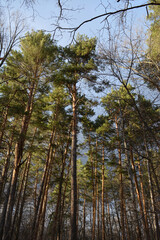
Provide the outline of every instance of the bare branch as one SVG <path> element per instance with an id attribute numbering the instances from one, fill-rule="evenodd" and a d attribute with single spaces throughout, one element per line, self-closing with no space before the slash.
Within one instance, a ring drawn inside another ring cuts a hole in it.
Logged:
<path id="1" fill-rule="evenodd" d="M 61 0 L 58 0 L 58 5 L 60 9 L 60 14 L 59 18 L 63 17 L 62 16 L 63 7 L 62 9 L 62 7 Z"/>
<path id="2" fill-rule="evenodd" d="M 106 13 L 95 16 L 82 22 L 77 26 L 75 27 L 70 27 L 72 28 L 68 27 L 67 28 L 65 27 L 57 26 L 55 30 L 59 29 L 60 30 L 68 30 L 72 32 L 74 36 L 75 34 L 75 32 L 84 25 L 95 20 L 102 18 L 104 18 L 104 20 L 102 22 L 107 20 L 109 17 L 117 14 L 126 12 L 132 10 L 146 7 L 151 6 L 160 6 L 160 3 L 159 3 L 153 2 L 155 3 L 148 3 L 140 5 L 139 5 L 128 7 L 121 9 L 115 11 L 107 12 Z M 58 0 L 59 3 L 60 0 Z"/>
<path id="3" fill-rule="evenodd" d="M 12 49 L 18 42 L 20 35 L 24 29 L 24 20 L 19 15 L 14 13 L 12 14 L 11 15 L 9 9 L 8 12 L 8 23 L 3 20 L 1 21 L 0 38 L 0 68 L 6 60 L 9 54 Z"/>

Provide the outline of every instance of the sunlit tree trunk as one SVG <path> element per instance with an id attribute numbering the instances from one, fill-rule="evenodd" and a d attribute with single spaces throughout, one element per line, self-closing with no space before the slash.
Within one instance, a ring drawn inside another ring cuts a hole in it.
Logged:
<path id="1" fill-rule="evenodd" d="M 134 176 L 133 173 L 131 163 L 130 157 L 128 153 L 127 143 L 125 139 L 124 130 L 124 125 L 123 127 L 123 137 L 125 153 L 126 159 L 128 163 L 128 173 L 130 180 L 130 190 L 133 203 L 134 213 L 133 212 L 134 217 L 134 221 L 136 221 L 136 229 L 137 239 L 142 239 L 141 229 L 140 226 L 138 212 L 137 208 L 137 204 L 135 194 Z"/>
<path id="2" fill-rule="evenodd" d="M 76 164 L 77 166 L 76 160 L 77 162 L 77 105 L 77 93 L 76 84 L 73 84 L 72 95 L 72 109 L 73 113 L 72 126 L 72 137 L 71 156 L 71 227 L 70 240 L 77 240 L 77 230 L 78 232 L 77 225 L 77 168 Z"/>
<path id="3" fill-rule="evenodd" d="M 142 196 L 142 200 L 143 204 L 144 214 L 145 220 L 148 226 L 148 217 L 146 207 L 146 203 L 145 199 L 144 190 L 142 178 L 142 174 L 141 169 L 140 161 L 138 161 L 139 176 L 140 182 L 141 192 Z M 148 227 L 149 229 L 149 226 Z"/>
<path id="4" fill-rule="evenodd" d="M 150 240 L 148 225 L 148 221 L 147 223 L 145 220 L 143 209 L 142 202 L 139 189 L 137 177 L 136 173 L 135 166 L 133 158 L 133 154 L 131 146 L 130 148 L 130 156 L 132 168 L 133 171 L 135 184 L 137 197 L 139 205 L 142 218 L 142 220 L 144 228 L 144 233 L 146 240 Z"/>
<path id="5" fill-rule="evenodd" d="M 1 126 L 0 135 L 0 150 L 1 148 L 1 147 L 3 139 L 5 129 L 7 121 L 9 107 L 8 105 L 4 112 L 3 114 L 2 112 L 3 122 Z"/>

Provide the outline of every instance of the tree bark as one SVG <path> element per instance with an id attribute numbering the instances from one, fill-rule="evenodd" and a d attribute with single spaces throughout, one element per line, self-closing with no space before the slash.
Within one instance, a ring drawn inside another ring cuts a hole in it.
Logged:
<path id="1" fill-rule="evenodd" d="M 19 239 L 19 235 L 21 223 L 23 213 L 25 201 L 26 195 L 25 197 L 27 187 L 28 179 L 29 172 L 31 160 L 32 155 L 30 152 L 28 159 L 28 160 L 26 164 L 26 172 L 24 177 L 25 177 L 22 191 L 22 195 L 21 198 L 22 198 L 19 208 L 19 212 L 18 221 L 16 225 L 17 225 L 16 228 L 16 233 L 15 240 L 18 240 Z M 14 226 L 14 224 L 12 227 L 13 230 Z"/>
<path id="2" fill-rule="evenodd" d="M 21 161 L 24 148 L 24 145 L 27 132 L 29 123 L 31 116 L 33 108 L 33 104 L 34 96 L 36 88 L 36 84 L 34 83 L 32 83 L 30 90 L 29 96 L 26 108 L 26 113 L 23 117 L 22 121 L 22 125 L 21 129 L 20 136 L 15 146 L 15 154 L 14 167 L 12 177 L 10 192 L 8 202 L 7 211 L 5 220 L 4 233 L 3 240 L 7 239 L 9 240 L 10 238 L 11 229 L 12 215 L 14 205 L 15 201 L 16 187 L 18 179 L 19 169 Z"/>
<path id="3" fill-rule="evenodd" d="M 5 128 L 7 121 L 9 107 L 8 105 L 3 115 L 3 112 L 2 114 L 3 118 L 3 122 L 1 127 L 0 136 L 0 149 L 1 149 L 3 138 L 4 133 L 5 129 Z"/>
<path id="4" fill-rule="evenodd" d="M 153 189 L 154 189 L 152 177 L 151 172 L 151 165 L 153 170 L 153 163 L 152 165 L 151 160 L 148 159 L 149 155 L 149 152 L 147 144 L 145 132 L 144 127 L 143 125 L 143 133 L 145 149 L 147 158 L 147 168 L 148 178 L 149 186 L 150 198 L 152 211 L 153 213 L 152 212 L 153 220 L 153 226 L 155 237 L 154 235 L 155 240 L 159 240 L 160 239 L 159 232 L 160 232 L 159 228 L 159 224 L 157 212 L 155 202 L 155 198 Z M 155 177 L 155 181 L 157 184 L 157 178 L 154 174 Z M 158 188 L 158 193 L 159 191 L 159 186 L 157 186 Z M 154 170 L 153 172 L 154 173 Z"/>
<path id="5" fill-rule="evenodd" d="M 77 240 L 77 230 L 78 232 L 77 225 L 77 162 L 76 164 L 77 158 L 77 93 L 76 84 L 73 85 L 72 94 L 72 109 L 73 113 L 72 126 L 72 137 L 71 156 L 71 227 L 70 240 Z"/>
<path id="6" fill-rule="evenodd" d="M 146 207 L 146 203 L 145 199 L 144 190 L 142 178 L 142 174 L 141 169 L 140 160 L 138 163 L 139 174 L 140 184 L 141 189 L 142 199 L 143 204 L 144 214 L 145 220 L 148 226 L 148 217 Z M 149 229 L 149 226 L 148 227 Z"/>
<path id="7" fill-rule="evenodd" d="M 121 144 L 119 138 L 119 132 L 118 123 L 117 116 L 115 116 L 116 131 L 118 140 L 118 147 L 119 163 L 119 169 L 120 167 L 119 173 L 120 189 L 120 194 L 121 210 L 121 226 L 122 240 L 125 240 L 125 228 L 124 213 L 124 197 L 123 182 L 122 167 L 121 151 Z"/>
<path id="8" fill-rule="evenodd" d="M 1 198 L 3 193 L 3 189 L 4 190 L 7 178 L 7 175 L 10 163 L 11 152 L 13 140 L 14 132 L 16 124 L 13 128 L 13 129 L 10 139 L 8 146 L 7 153 L 7 155 L 4 168 L 3 167 L 2 175 L 0 181 L 0 200 Z"/>
<path id="9" fill-rule="evenodd" d="M 145 218 L 144 216 L 143 205 L 142 207 L 142 202 L 139 189 L 137 177 L 136 173 L 135 166 L 133 158 L 133 154 L 131 146 L 130 149 L 130 156 L 132 168 L 133 171 L 135 184 L 137 197 L 140 209 L 142 220 L 142 221 L 144 228 L 144 233 L 146 240 L 150 240 L 149 232 L 148 223 Z"/>
<path id="10" fill-rule="evenodd" d="M 105 240 L 105 217 L 104 202 L 104 144 L 103 142 L 102 149 L 102 240 Z"/>
<path id="11" fill-rule="evenodd" d="M 32 229 L 32 239 L 35 240 L 37 239 L 38 230 L 40 226 L 40 222 L 39 222 L 41 217 L 41 213 L 43 206 L 43 201 L 45 196 L 45 192 L 47 187 L 49 174 L 50 174 L 51 163 L 54 156 L 53 155 L 53 147 L 52 145 L 55 139 L 56 133 L 56 129 L 53 127 L 50 139 L 49 148 L 48 146 L 48 151 L 45 168 L 44 173 L 42 179 L 41 186 L 39 194 L 35 211 L 33 220 Z M 55 155 L 55 150 L 54 153 Z"/>
<path id="12" fill-rule="evenodd" d="M 83 210 L 83 240 L 85 240 L 85 232 L 86 228 L 85 230 L 86 226 L 86 197 L 85 196 L 86 192 L 84 193 L 84 197 Z"/>
<path id="13" fill-rule="evenodd" d="M 62 190 L 64 178 L 64 172 L 66 164 L 66 160 L 69 146 L 70 132 L 69 133 L 69 134 L 66 147 L 64 153 L 62 153 L 62 167 L 60 177 L 59 188 L 57 200 L 55 215 L 54 220 L 53 229 L 52 240 L 55 240 L 58 233 L 58 236 L 59 234 L 58 239 L 60 240 L 61 236 L 61 208 L 62 202 L 61 204 L 62 200 L 61 201 L 62 197 Z"/>
<path id="14" fill-rule="evenodd" d="M 96 221 L 95 223 L 96 219 L 96 198 L 95 200 L 96 196 L 95 185 L 95 180 L 94 182 L 95 178 L 94 166 L 93 161 L 93 156 L 91 144 L 91 138 L 89 134 L 89 147 L 90 157 L 89 155 L 90 159 L 91 167 L 92 185 L 92 199 L 93 213 L 92 220 L 93 218 L 92 223 L 93 221 L 92 226 L 92 240 L 95 240 L 95 227 Z"/>

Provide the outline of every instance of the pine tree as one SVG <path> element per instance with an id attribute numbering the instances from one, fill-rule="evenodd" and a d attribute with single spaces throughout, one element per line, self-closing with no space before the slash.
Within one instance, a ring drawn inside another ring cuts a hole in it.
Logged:
<path id="1" fill-rule="evenodd" d="M 91 75 L 92 70 L 95 70 L 96 68 L 94 61 L 95 54 L 96 38 L 90 39 L 88 37 L 79 35 L 76 40 L 75 44 L 74 44 L 69 47 L 64 48 L 62 53 L 64 57 L 64 62 L 61 66 L 60 71 L 58 70 L 56 77 L 57 84 L 63 84 L 68 90 L 71 96 L 72 111 L 73 115 L 72 120 L 72 130 L 71 163 L 71 231 L 70 240 L 77 240 L 77 230 L 78 232 L 77 225 L 77 169 L 76 165 L 77 157 L 77 137 L 78 117 L 77 119 L 79 101 L 81 97 L 80 93 L 78 91 L 78 83 L 84 79 L 91 81 L 95 80 L 95 76 Z"/>
<path id="2" fill-rule="evenodd" d="M 46 65 L 50 57 L 54 58 L 55 46 L 49 35 L 45 35 L 43 31 L 35 32 L 33 31 L 31 34 L 27 33 L 25 38 L 21 40 L 21 51 L 13 51 L 11 55 L 8 59 L 6 68 L 5 73 L 5 77 L 8 81 L 14 79 L 14 81 L 18 81 L 23 90 L 25 94 L 24 96 L 25 102 L 24 107 L 24 111 L 21 117 L 21 125 L 19 128 L 19 135 L 15 144 L 15 153 L 14 166 L 13 170 L 11 183 L 6 211 L 5 219 L 2 219 L 4 227 L 1 228 L 1 238 L 2 236 L 10 238 L 11 230 L 12 214 L 15 201 L 16 189 L 19 174 L 19 170 L 22 160 L 26 137 L 33 110 L 37 92 L 38 85 L 43 82 L 43 77 L 45 73 L 47 65 Z"/>

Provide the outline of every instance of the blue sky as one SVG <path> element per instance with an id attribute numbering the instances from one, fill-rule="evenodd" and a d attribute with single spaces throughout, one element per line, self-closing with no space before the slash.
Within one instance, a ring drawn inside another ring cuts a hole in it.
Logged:
<path id="1" fill-rule="evenodd" d="M 10 1 L 10 8 L 16 9 L 26 18 L 26 22 L 28 27 L 28 30 L 32 29 L 36 30 L 39 29 L 43 29 L 47 31 L 51 31 L 56 27 L 53 25 L 56 21 L 55 16 L 57 16 L 59 12 L 59 8 L 57 6 L 57 0 L 37 0 L 34 6 L 34 9 L 30 8 L 26 8 L 23 4 L 23 0 L 16 0 L 14 1 Z M 82 22 L 87 19 L 89 19 L 97 15 L 101 14 L 105 12 L 105 10 L 102 4 L 99 4 L 100 0 L 83 0 L 79 1 L 75 0 L 69 0 L 65 1 L 65 0 L 61 2 L 65 2 L 65 8 L 80 9 L 76 11 L 66 11 L 64 16 L 70 21 L 61 21 L 61 25 L 65 27 L 73 27 L 78 26 Z M 84 25 L 79 29 L 79 33 L 88 35 L 89 37 L 98 36 L 99 34 L 99 30 L 103 28 L 103 17 L 90 23 Z M 129 14 L 129 20 L 132 14 L 134 21 L 133 19 L 135 25 L 140 25 L 144 19 L 146 14 L 145 9 L 141 10 L 131 11 Z M 120 1 L 118 4 L 116 0 L 107 1 L 107 0 L 100 1 L 106 5 L 107 4 L 107 11 L 114 10 L 121 7 L 124 2 Z M 70 35 L 67 31 L 61 38 L 58 34 L 56 39 L 60 39 L 59 43 L 62 45 L 66 45 L 70 40 Z M 135 4 L 141 4 L 147 1 L 143 0 L 134 0 Z M 111 22 L 113 28 L 116 24 L 116 21 L 112 21 L 114 20 L 110 18 Z M 112 3 L 112 6 L 108 4 L 107 2 Z"/>

